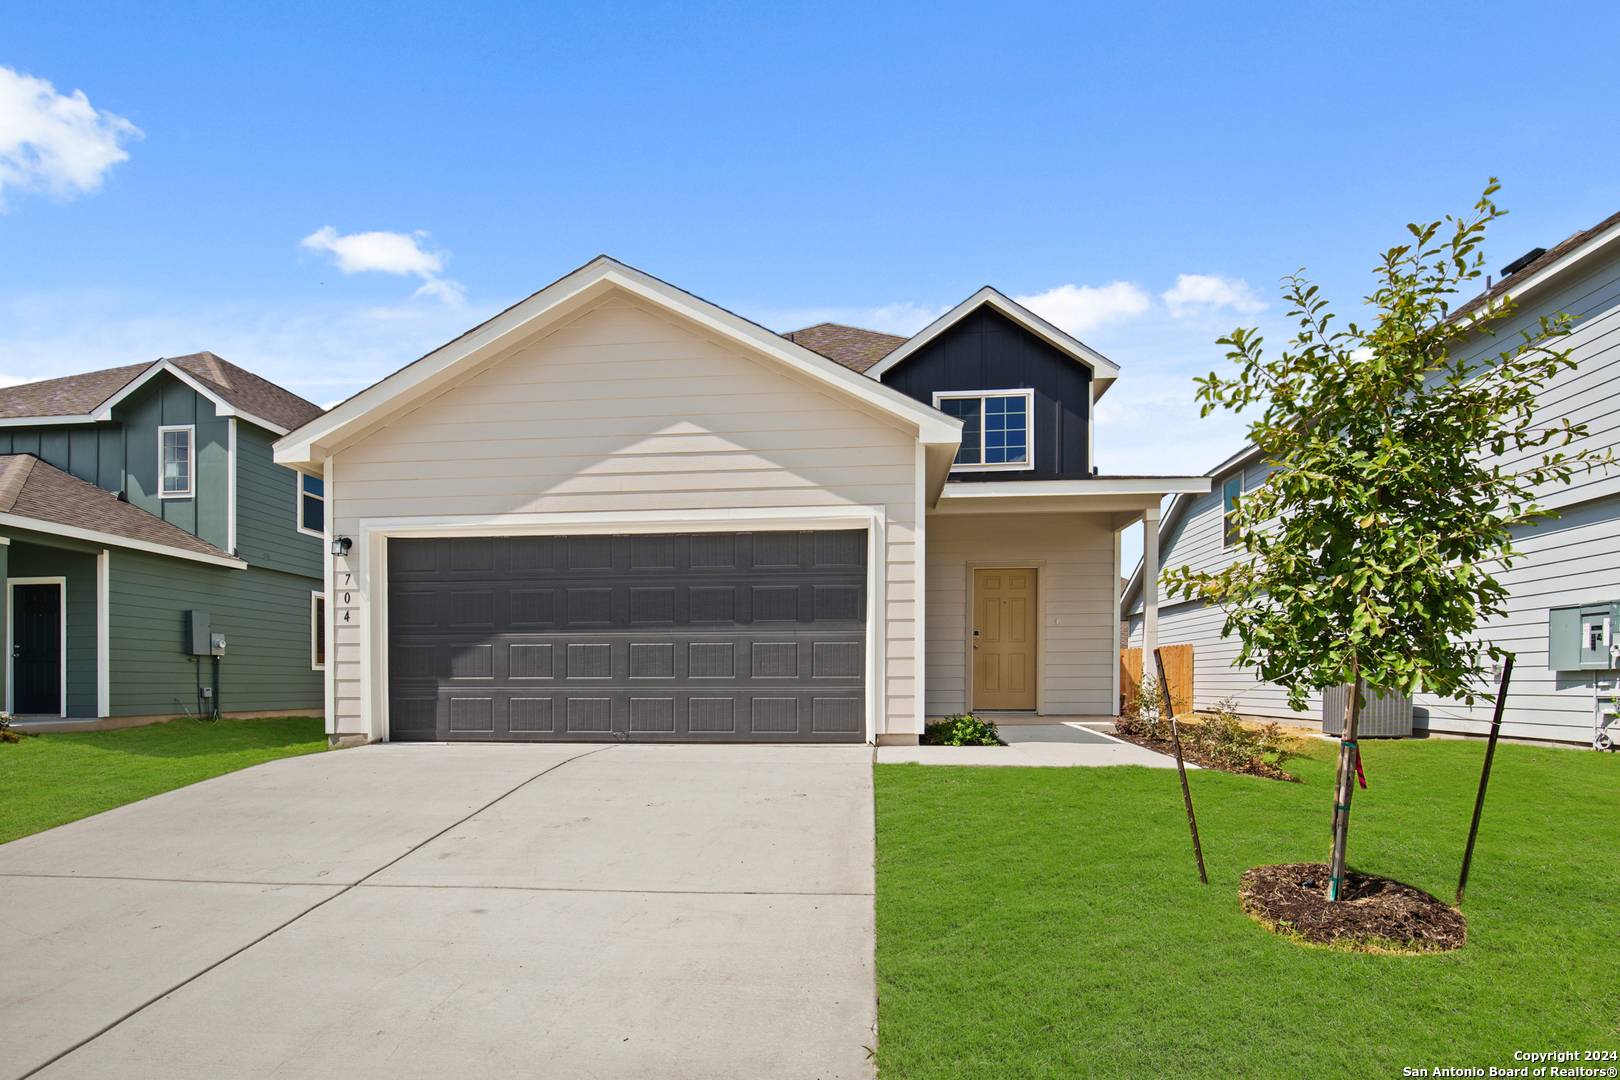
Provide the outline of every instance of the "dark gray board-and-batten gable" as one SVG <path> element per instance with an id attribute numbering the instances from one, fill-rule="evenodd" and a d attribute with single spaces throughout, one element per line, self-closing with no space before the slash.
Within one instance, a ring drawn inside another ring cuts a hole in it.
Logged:
<path id="1" fill-rule="evenodd" d="M 1088 420 L 1092 373 L 1080 363 L 986 304 L 981 306 L 881 376 L 882 383 L 931 406 L 935 391 L 982 391 L 1029 389 L 1034 391 L 1034 439 L 1032 468 L 1027 471 L 954 472 L 952 480 L 979 481 L 1079 478 L 1090 476 Z"/>

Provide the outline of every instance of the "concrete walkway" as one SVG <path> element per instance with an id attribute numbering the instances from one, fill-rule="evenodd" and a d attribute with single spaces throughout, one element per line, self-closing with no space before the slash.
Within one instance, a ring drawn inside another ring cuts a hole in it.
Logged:
<path id="1" fill-rule="evenodd" d="M 1027 766 L 1093 766 L 1138 765 L 1151 768 L 1175 768 L 1174 758 L 1124 741 L 1074 722 L 1018 724 L 998 722 L 998 730 L 1007 745 L 994 747 L 886 746 L 877 748 L 876 759 L 879 763 L 916 763 L 928 765 Z M 1189 763 L 1188 770 L 1198 768 Z"/>
<path id="2" fill-rule="evenodd" d="M 872 759 L 870 747 L 393 745 L 280 760 L 145 800 L 0 847 L 0 895 L 7 938 L 0 965 L 0 1077 L 149 1078 L 739 1077 L 871 1078 L 875 1023 Z"/>

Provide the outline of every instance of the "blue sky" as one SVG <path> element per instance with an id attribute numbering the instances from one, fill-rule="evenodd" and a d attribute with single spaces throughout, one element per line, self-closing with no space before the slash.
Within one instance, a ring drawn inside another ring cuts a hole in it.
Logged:
<path id="1" fill-rule="evenodd" d="M 1103 472 L 1202 473 L 1241 444 L 1241 424 L 1226 416 L 1198 421 L 1190 378 L 1225 362 L 1213 338 L 1244 321 L 1283 341 L 1276 279 L 1304 266 L 1347 311 L 1366 293 L 1377 252 L 1400 240 L 1403 223 L 1466 209 L 1492 174 L 1511 213 L 1488 245 L 1496 267 L 1620 210 L 1620 147 L 1614 117 L 1620 8 L 1597 4 L 771 4 L 466 4 L 53 5 L 9 3 L 0 54 L 0 375 L 13 382 L 211 349 L 325 405 L 367 384 L 604 251 L 780 331 L 827 319 L 908 333 L 986 283 L 1025 298 L 1120 364 L 1125 373 L 1102 403 L 1096 448 Z"/>

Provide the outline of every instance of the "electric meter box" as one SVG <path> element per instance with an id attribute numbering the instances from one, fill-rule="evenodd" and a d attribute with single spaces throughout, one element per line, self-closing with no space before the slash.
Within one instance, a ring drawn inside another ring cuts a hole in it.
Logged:
<path id="1" fill-rule="evenodd" d="M 1555 671 L 1578 670 L 1607 670 L 1620 668 L 1620 601 L 1601 601 L 1592 603 L 1550 609 L 1548 637 L 1549 669 Z"/>
<path id="2" fill-rule="evenodd" d="M 193 609 L 185 612 L 185 653 L 194 656 L 207 656 L 212 655 L 209 611 Z"/>

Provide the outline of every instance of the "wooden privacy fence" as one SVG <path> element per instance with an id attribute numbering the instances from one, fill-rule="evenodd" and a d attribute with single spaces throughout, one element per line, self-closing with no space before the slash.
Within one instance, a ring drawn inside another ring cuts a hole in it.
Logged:
<path id="1" fill-rule="evenodd" d="M 1173 705 L 1178 715 L 1192 710 L 1194 697 L 1193 668 L 1193 645 L 1189 644 L 1160 646 Z M 1139 648 L 1120 649 L 1121 684 L 1121 711 L 1135 701 L 1141 685 L 1143 669 L 1143 651 Z"/>

